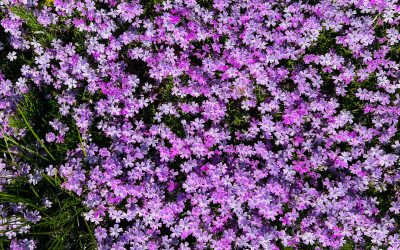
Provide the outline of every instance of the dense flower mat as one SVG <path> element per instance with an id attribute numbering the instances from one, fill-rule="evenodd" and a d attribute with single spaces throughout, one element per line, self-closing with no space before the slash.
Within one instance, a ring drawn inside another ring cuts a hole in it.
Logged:
<path id="1" fill-rule="evenodd" d="M 325 0 L 319 1 L 251 0 L 97 0 L 2 0 L 0 4 L 0 192 L 0 247 L 4 249 L 345 249 L 400 249 L 400 169 L 399 165 L 400 139 L 399 121 L 400 113 L 400 4 L 395 0 Z"/>

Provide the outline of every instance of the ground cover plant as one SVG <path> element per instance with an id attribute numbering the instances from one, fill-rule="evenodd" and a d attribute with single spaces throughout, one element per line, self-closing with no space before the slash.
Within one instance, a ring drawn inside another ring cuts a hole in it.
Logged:
<path id="1" fill-rule="evenodd" d="M 265 0 L 0 0 L 0 249 L 400 249 L 400 123 L 400 4 L 394 0 L 333 0 L 311 1 Z"/>

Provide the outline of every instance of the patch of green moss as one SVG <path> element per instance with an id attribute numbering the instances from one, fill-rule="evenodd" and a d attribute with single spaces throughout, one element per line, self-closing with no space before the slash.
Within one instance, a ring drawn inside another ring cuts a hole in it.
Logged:
<path id="1" fill-rule="evenodd" d="M 268 95 L 267 96 L 267 91 L 261 86 L 260 85 L 256 85 L 254 89 L 254 93 L 256 97 L 257 104 L 259 104 L 265 102 L 266 99 Z"/>
<path id="2" fill-rule="evenodd" d="M 331 50 L 335 51 L 337 54 L 345 58 L 346 59 L 348 59 L 354 63 L 358 62 L 357 61 L 353 56 L 353 54 L 351 50 L 336 42 L 336 38 L 339 34 L 331 30 L 323 29 L 320 33 L 317 40 L 313 45 L 306 49 L 306 54 L 317 54 L 322 55 L 327 53 Z"/>
<path id="3" fill-rule="evenodd" d="M 246 116 L 246 112 L 244 112 L 241 108 L 241 101 L 239 100 L 234 100 L 229 102 L 227 106 L 227 110 L 225 118 L 226 122 L 228 125 L 230 132 L 233 134 L 238 131 L 242 131 L 248 128 L 249 124 L 249 122 Z"/>
<path id="4" fill-rule="evenodd" d="M 213 5 L 213 0 L 197 0 L 197 3 L 202 7 L 207 9 L 211 9 Z"/>
<path id="5" fill-rule="evenodd" d="M 345 243 L 341 248 L 341 250 L 351 250 L 355 249 L 355 247 L 354 243 L 348 241 L 348 242 Z"/>
<path id="6" fill-rule="evenodd" d="M 169 115 L 163 118 L 163 122 L 171 129 L 171 131 L 179 137 L 183 139 L 185 135 L 185 131 L 183 126 L 181 122 L 181 119 L 173 115 Z"/>

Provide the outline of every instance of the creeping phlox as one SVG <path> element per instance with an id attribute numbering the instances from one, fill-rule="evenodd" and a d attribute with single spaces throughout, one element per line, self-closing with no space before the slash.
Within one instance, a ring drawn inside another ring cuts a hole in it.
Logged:
<path id="1" fill-rule="evenodd" d="M 13 153 L 21 149 L 11 145 L 0 160 L 0 190 L 5 191 L 15 178 L 23 176 L 34 186 L 45 176 L 55 176 L 61 180 L 61 186 L 79 196 L 87 210 L 83 215 L 86 221 L 94 225 L 94 238 L 99 249 L 282 249 L 286 247 L 303 250 L 307 244 L 318 249 L 339 249 L 344 246 L 379 249 L 400 249 L 399 229 L 400 215 L 399 121 L 400 113 L 400 6 L 397 0 L 324 0 L 320 1 L 202 0 L 127 1 L 123 0 L 86 1 L 70 0 L 39 1 L 8 0 L 1 3 L 1 54 L 5 60 L 0 69 L 0 135 L 10 144 L 29 136 L 31 127 L 14 127 L 19 104 L 33 91 L 57 109 L 56 114 L 45 116 L 43 137 L 36 142 L 39 154 L 51 160 L 51 152 L 56 160 L 50 167 L 35 166 Z M 43 215 L 39 211 L 11 202 L 0 206 L 0 235 L 10 238 L 13 249 L 35 249 L 35 238 L 23 236 L 31 229 L 22 222 L 29 221 L 33 226 Z M 52 148 L 70 143 L 75 142 L 60 159 Z M 70 140 L 70 134 L 78 134 L 79 140 Z"/>

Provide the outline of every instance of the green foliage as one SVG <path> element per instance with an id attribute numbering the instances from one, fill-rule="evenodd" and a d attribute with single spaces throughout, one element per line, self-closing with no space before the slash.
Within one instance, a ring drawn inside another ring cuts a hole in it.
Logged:
<path id="1" fill-rule="evenodd" d="M 373 90 L 376 86 L 376 76 L 372 75 L 367 79 L 361 82 L 357 78 L 349 84 L 346 89 L 346 96 L 338 96 L 338 100 L 342 109 L 349 111 L 354 117 L 355 121 L 365 125 L 369 124 L 371 122 L 368 115 L 364 114 L 364 104 L 355 95 L 358 88 L 363 88 Z M 353 56 L 351 50 L 341 45 L 336 43 L 336 38 L 339 34 L 330 30 L 322 30 L 316 42 L 305 51 L 308 53 L 321 55 L 327 53 L 331 50 L 334 50 L 337 54 L 350 61 L 354 65 L 358 65 L 358 61 Z M 335 92 L 335 84 L 332 77 L 336 72 L 330 73 L 324 72 L 320 68 L 319 73 L 324 83 L 321 87 L 322 92 L 328 95 L 330 95 Z"/>
<path id="2" fill-rule="evenodd" d="M 66 43 L 73 42 L 76 48 L 77 52 L 84 53 L 84 46 L 86 38 L 85 32 L 75 29 L 73 25 L 57 24 L 52 24 L 48 26 L 44 26 L 40 24 L 35 16 L 31 10 L 21 7 L 14 6 L 9 10 L 14 14 L 21 18 L 24 22 L 24 28 L 28 31 L 29 37 L 25 37 L 31 41 L 36 41 L 44 47 L 48 47 L 52 41 L 56 39 L 56 38 L 61 39 Z M 52 0 L 46 0 L 39 3 L 41 6 L 48 5 L 52 4 Z"/>
<path id="3" fill-rule="evenodd" d="M 54 177 L 43 175 L 43 179 L 36 185 L 31 185 L 27 179 L 21 177 L 12 181 L 0 195 L 0 204 L 20 203 L 28 208 L 39 211 L 42 219 L 36 224 L 25 222 L 31 226 L 31 230 L 23 236 L 36 240 L 38 249 L 95 249 L 96 240 L 93 235 L 93 225 L 84 220 L 83 213 L 87 211 L 81 198 L 61 187 L 62 180 L 58 175 Z M 56 100 L 47 98 L 43 93 L 48 93 L 54 90 L 43 86 L 40 91 L 34 87 L 16 103 L 17 111 L 11 118 L 10 125 L 16 129 L 25 129 L 26 133 L 24 137 L 18 140 L 6 136 L 0 143 L 0 150 L 7 155 L 5 159 L 8 165 L 18 167 L 16 161 L 26 163 L 32 168 L 43 172 L 51 164 L 58 165 L 64 162 L 67 151 L 75 148 L 83 143 L 81 135 L 76 127 L 74 119 L 61 117 L 59 113 L 59 107 Z M 28 9 L 21 7 L 13 7 L 9 10 L 24 21 L 23 28 L 27 31 L 25 39 L 39 42 L 43 47 L 47 47 L 56 37 L 63 40 L 67 43 L 74 41 L 78 52 L 84 52 L 85 34 L 71 27 L 52 25 L 45 27 L 39 23 L 34 14 Z M 33 63 L 33 52 L 25 51 L 18 54 L 18 58 L 12 62 L 0 58 L 0 69 L 7 78 L 14 81 L 20 77 L 20 67 L 24 64 L 29 65 Z M 56 118 L 69 127 L 63 144 L 49 143 L 44 141 L 47 132 L 52 131 L 50 124 L 48 124 Z M 5 45 L 5 49 L 0 52 L 0 57 L 4 59 L 10 50 L 8 41 L 9 35 L 0 27 L 0 41 Z M 10 242 L 6 237 L 0 237 L 0 249 L 7 249 Z M 54 204 L 50 209 L 42 204 L 44 196 Z M 50 0 L 38 2 L 42 6 L 52 4 Z M 78 97 L 87 97 L 78 93 Z M 1 18 L 4 13 L 0 13 Z"/>
<path id="4" fill-rule="evenodd" d="M 241 108 L 241 101 L 239 100 L 233 100 L 235 101 L 230 101 L 227 106 L 226 121 L 228 125 L 229 129 L 233 134 L 237 131 L 241 131 L 247 128 L 249 124 L 248 121 L 246 114 Z M 234 142 L 237 139 L 233 138 Z"/>
<path id="5" fill-rule="evenodd" d="M 45 145 L 44 143 L 35 132 L 32 127 L 29 123 L 27 119 L 24 114 L 24 111 L 23 113 L 18 105 L 17 104 L 17 109 L 25 123 L 25 124 L 30 131 L 46 152 L 54 161 L 55 159 L 51 153 Z"/>
<path id="6" fill-rule="evenodd" d="M 398 43 L 391 47 L 389 52 L 388 54 L 388 58 L 394 61 L 399 62 L 400 62 L 400 42 L 398 42 Z"/>
<path id="7" fill-rule="evenodd" d="M 341 250 L 351 250 L 355 249 L 354 243 L 350 242 L 346 242 L 342 247 Z"/>
<path id="8" fill-rule="evenodd" d="M 12 7 L 11 8 L 11 12 L 20 17 L 24 21 L 26 28 L 30 31 L 29 33 L 33 36 L 31 37 L 33 38 L 29 40 L 35 40 L 42 44 L 43 45 L 47 45 L 53 40 L 56 38 L 55 31 L 54 27 L 45 27 L 40 24 L 32 12 L 22 7 L 18 7 L 14 6 Z"/>
<path id="9" fill-rule="evenodd" d="M 43 179 L 34 186 L 30 184 L 26 178 L 19 178 L 14 180 L 7 186 L 5 191 L 0 193 L 0 204 L 19 203 L 31 209 L 39 211 L 42 219 L 36 224 L 28 223 L 32 229 L 24 235 L 37 241 L 38 249 L 95 249 L 95 240 L 93 234 L 93 226 L 84 220 L 83 215 L 87 210 L 80 197 L 66 190 L 61 186 L 62 180 L 58 175 L 51 177 L 44 174 Z M 17 103 L 18 111 L 11 119 L 11 126 L 17 129 L 26 129 L 26 135 L 18 141 L 7 136 L 0 144 L 0 149 L 5 153 L 9 154 L 11 158 L 7 158 L 8 164 L 17 166 L 15 160 L 26 163 L 32 168 L 43 172 L 51 164 L 57 165 L 63 163 L 67 151 L 83 144 L 82 139 L 73 119 L 60 117 L 58 105 L 55 100 L 49 100 L 36 89 L 33 89 Z M 52 131 L 48 122 L 55 119 L 59 119 L 70 128 L 65 138 L 65 142 L 61 144 L 48 143 L 43 140 L 47 131 Z M 0 249 L 7 248 L 10 242 L 4 237 L 0 237 Z M 54 204 L 51 208 L 47 208 L 43 204 L 44 196 Z M 15 146 L 18 150 L 9 150 Z"/>
<path id="10" fill-rule="evenodd" d="M 158 4 L 160 4 L 164 1 L 162 0 L 140 0 L 140 4 L 143 6 L 144 12 L 144 16 L 149 17 L 151 19 L 153 19 L 155 15 L 155 6 Z"/>
<path id="11" fill-rule="evenodd" d="M 213 5 L 213 0 L 197 0 L 197 3 L 202 7 L 207 9 L 211 9 Z"/>
<path id="12" fill-rule="evenodd" d="M 338 98 L 342 109 L 344 109 L 348 111 L 354 116 L 354 120 L 359 123 L 365 125 L 370 125 L 372 121 L 369 115 L 364 113 L 364 103 L 356 97 L 357 89 L 362 88 L 371 90 L 375 88 L 377 80 L 376 75 L 372 75 L 365 80 L 361 82 L 356 79 L 349 84 L 347 89 L 346 96 Z"/>
<path id="13" fill-rule="evenodd" d="M 336 53 L 346 59 L 351 61 L 355 64 L 357 64 L 357 60 L 353 57 L 353 55 L 352 51 L 348 48 L 344 47 L 343 45 L 339 44 L 336 43 L 336 38 L 339 34 L 331 30 L 323 29 L 320 33 L 317 40 L 313 45 L 306 49 L 306 54 L 317 54 L 322 55 L 327 53 L 331 50 L 335 51 Z"/>
<path id="14" fill-rule="evenodd" d="M 268 95 L 267 96 L 267 91 L 261 86 L 260 85 L 256 85 L 254 91 L 255 97 L 256 95 L 257 104 L 259 104 L 265 101 Z"/>
<path id="15" fill-rule="evenodd" d="M 161 94 L 160 98 L 165 101 L 173 101 L 174 99 L 174 97 L 172 91 L 174 86 L 174 82 L 172 78 L 173 77 L 170 77 L 163 81 L 162 82 L 159 90 L 160 96 Z"/>
<path id="16" fill-rule="evenodd" d="M 295 70 L 296 66 L 297 65 L 301 65 L 302 63 L 302 57 L 297 60 L 291 60 L 293 59 L 286 60 L 284 59 L 279 61 L 279 65 L 283 65 L 282 66 L 290 71 L 291 71 Z"/>
<path id="17" fill-rule="evenodd" d="M 170 115 L 163 118 L 163 121 L 178 137 L 183 138 L 185 135 L 185 131 L 183 126 L 181 122 L 180 123 L 180 118 L 177 117 L 172 115 Z"/>
<path id="18" fill-rule="evenodd" d="M 88 211 L 82 204 L 81 198 L 72 193 L 67 191 L 60 186 L 61 181 L 56 174 L 55 178 L 43 174 L 43 178 L 37 185 L 33 186 L 24 178 L 15 179 L 7 188 L 6 193 L 0 193 L 0 202 L 4 204 L 17 202 L 24 205 L 28 208 L 36 210 L 40 212 L 41 220 L 35 224 L 27 221 L 24 223 L 30 225 L 31 229 L 25 236 L 37 241 L 37 245 L 38 249 L 95 249 L 95 241 L 93 233 L 93 226 L 88 224 L 83 217 L 83 213 Z M 43 198 L 45 197 L 53 203 L 52 207 L 48 208 L 43 205 Z M 6 239 L 0 237 L 0 241 L 6 242 Z"/>
<path id="19" fill-rule="evenodd" d="M 380 212 L 379 216 L 383 217 L 388 212 L 390 207 L 391 207 L 391 203 L 394 199 L 390 197 L 396 197 L 396 188 L 391 185 L 386 186 L 384 190 L 377 190 L 373 185 L 369 185 L 369 187 L 366 193 L 367 196 L 375 197 L 379 198 L 377 199 L 378 203 L 377 206 Z"/>
<path id="20" fill-rule="evenodd" d="M 50 144 L 45 142 L 44 140 L 46 133 L 52 130 L 49 122 L 57 118 L 61 120 L 62 118 L 59 114 L 59 108 L 57 102 L 54 100 L 48 99 L 36 89 L 32 89 L 29 93 L 25 94 L 22 100 L 17 104 L 18 108 L 18 112 L 11 119 L 11 126 L 18 129 L 24 129 L 27 131 L 26 135 L 22 140 L 15 142 L 16 146 L 22 146 L 31 153 L 38 150 L 37 146 L 37 142 L 45 152 L 51 159 L 53 163 L 61 163 L 65 156 L 67 150 L 75 148 L 80 143 L 78 132 L 71 129 L 68 132 L 66 136 L 66 142 L 63 144 Z M 63 122 L 70 126 L 76 125 L 72 119 L 64 119 Z M 39 150 L 36 155 L 41 154 Z"/>

